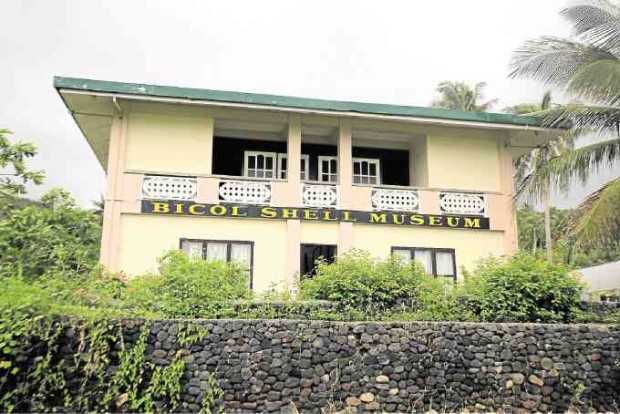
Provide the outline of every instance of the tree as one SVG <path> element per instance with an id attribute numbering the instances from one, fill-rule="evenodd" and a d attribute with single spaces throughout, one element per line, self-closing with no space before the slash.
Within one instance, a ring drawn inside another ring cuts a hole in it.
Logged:
<path id="1" fill-rule="evenodd" d="M 564 135 L 543 145 L 537 147 L 515 160 L 516 174 L 515 178 L 517 190 L 522 188 L 524 181 L 533 174 L 537 174 L 537 171 L 542 168 L 553 158 L 565 152 L 573 147 L 573 141 L 569 135 Z M 544 209 L 545 245 L 548 262 L 553 260 L 553 241 L 551 229 L 550 198 L 551 186 L 551 182 L 548 180 L 542 194 Z M 547 90 L 539 104 L 521 104 L 506 108 L 505 111 L 516 115 L 535 115 L 548 110 L 551 106 L 551 92 Z"/>
<path id="2" fill-rule="evenodd" d="M 41 171 L 28 171 L 25 163 L 26 159 L 33 157 L 37 152 L 36 148 L 32 143 L 22 142 L 10 143 L 8 136 L 13 133 L 7 129 L 0 128 L 0 196 L 15 196 L 24 194 L 26 191 L 25 184 L 31 182 L 36 185 L 42 184 L 45 174 Z"/>
<path id="3" fill-rule="evenodd" d="M 487 112 L 497 100 L 493 100 L 483 103 L 478 102 L 483 99 L 483 92 L 487 84 L 483 82 L 476 83 L 472 88 L 467 83 L 458 81 L 457 82 L 443 81 L 438 84 L 436 90 L 439 94 L 439 97 L 433 101 L 431 105 L 438 108 L 478 112 Z"/>
<path id="4" fill-rule="evenodd" d="M 598 134 L 597 142 L 555 156 L 524 179 L 520 191 L 527 193 L 534 198 L 542 198 L 550 181 L 559 189 L 566 190 L 576 181 L 585 182 L 592 171 L 611 166 L 620 160 L 620 8 L 618 3 L 601 0 L 593 3 L 582 3 L 566 8 L 560 12 L 573 26 L 573 33 L 570 38 L 544 37 L 526 42 L 514 55 L 511 64 L 511 77 L 525 77 L 540 81 L 547 86 L 561 88 L 577 101 L 571 104 L 550 108 L 543 112 L 544 124 L 552 127 L 569 126 L 575 136 L 594 132 Z M 571 232 L 582 245 L 602 245 L 615 241 L 620 234 L 620 212 L 617 208 L 620 202 L 620 177 L 611 181 L 589 196 L 579 207 L 571 226 Z"/>

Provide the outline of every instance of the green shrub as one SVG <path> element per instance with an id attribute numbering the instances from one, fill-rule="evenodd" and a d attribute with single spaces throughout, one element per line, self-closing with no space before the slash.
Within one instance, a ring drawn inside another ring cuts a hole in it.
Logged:
<path id="1" fill-rule="evenodd" d="M 69 273 L 89 272 L 96 264 L 98 259 L 101 234 L 101 217 L 91 211 L 79 208 L 66 191 L 56 189 L 43 196 L 40 202 L 22 202 L 24 200 L 0 197 L 0 276 L 9 276 L 22 275 L 30 280 L 34 280 L 42 276 L 58 272 Z"/>
<path id="2" fill-rule="evenodd" d="M 471 275 L 465 272 L 464 292 L 468 308 L 485 321 L 546 322 L 569 322 L 577 309 L 582 288 L 570 268 L 562 264 L 546 262 L 526 253 L 519 253 L 508 259 L 489 258 L 480 262 Z"/>
<path id="3" fill-rule="evenodd" d="M 134 277 L 127 281 L 124 293 L 124 300 L 129 307 L 145 311 L 164 314 L 168 317 L 207 317 L 212 316 L 235 300 L 247 299 L 251 297 L 247 275 L 239 265 L 220 262 L 211 262 L 198 259 L 190 259 L 180 252 L 175 251 L 167 254 L 160 260 L 159 273 Z"/>
<path id="4" fill-rule="evenodd" d="M 354 251 L 338 257 L 334 264 L 320 263 L 315 277 L 301 281 L 301 294 L 303 298 L 334 301 L 340 302 L 344 307 L 349 307 L 371 311 L 379 311 L 392 308 L 401 304 L 410 302 L 415 296 L 417 287 L 422 279 L 428 277 L 419 265 L 404 265 L 396 257 L 383 261 L 374 259 L 366 253 L 358 251 Z"/>

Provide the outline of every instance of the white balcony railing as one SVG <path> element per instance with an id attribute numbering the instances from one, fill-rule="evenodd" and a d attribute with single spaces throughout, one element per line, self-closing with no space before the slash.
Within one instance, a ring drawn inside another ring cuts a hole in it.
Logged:
<path id="1" fill-rule="evenodd" d="M 323 208 L 337 208 L 340 204 L 340 193 L 338 185 L 310 184 L 302 183 L 301 188 L 301 202 L 304 207 Z"/>
<path id="2" fill-rule="evenodd" d="M 267 205 L 271 203 L 271 194 L 272 196 L 271 185 L 269 182 L 248 181 L 221 181 L 219 185 L 219 200 L 226 202 L 251 204 L 262 205 Z"/>
<path id="3" fill-rule="evenodd" d="M 162 176 L 147 175 L 143 177 L 142 190 L 142 197 L 148 199 L 173 200 L 195 200 L 197 195 L 197 182 L 195 177 L 184 177 Z"/>
<path id="4" fill-rule="evenodd" d="M 485 194 L 446 192 L 440 192 L 439 199 L 440 208 L 442 213 L 457 214 L 479 215 L 483 216 L 487 216 L 487 202 Z"/>
<path id="5" fill-rule="evenodd" d="M 405 189 L 401 190 L 399 189 L 377 188 L 372 190 L 371 202 L 373 210 L 384 211 L 396 211 L 417 212 L 419 208 L 419 198 L 417 190 Z"/>

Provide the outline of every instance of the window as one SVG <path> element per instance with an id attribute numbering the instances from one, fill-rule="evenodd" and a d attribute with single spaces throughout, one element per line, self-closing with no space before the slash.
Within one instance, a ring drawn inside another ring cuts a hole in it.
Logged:
<path id="1" fill-rule="evenodd" d="M 353 183 L 358 184 L 380 184 L 380 160 L 376 159 L 357 158 L 353 158 Z"/>
<path id="2" fill-rule="evenodd" d="M 181 239 L 181 249 L 185 254 L 191 258 L 201 258 L 205 260 L 214 261 L 234 262 L 239 263 L 245 268 L 249 283 L 249 287 L 252 288 L 253 242 L 245 241 L 229 241 L 207 240 Z"/>
<path id="3" fill-rule="evenodd" d="M 264 152 L 244 151 L 244 176 L 251 178 L 276 178 L 276 167 L 277 153 Z"/>
<path id="4" fill-rule="evenodd" d="M 332 263 L 335 261 L 337 246 L 333 245 L 307 244 L 301 244 L 300 258 L 301 258 L 300 268 L 301 272 L 301 279 L 310 278 L 316 274 L 317 266 L 317 261 L 321 260 L 327 263 Z"/>
<path id="5" fill-rule="evenodd" d="M 337 157 L 331 156 L 318 156 L 319 168 L 318 181 L 332 183 L 338 183 L 338 162 Z"/>
<path id="6" fill-rule="evenodd" d="M 278 153 L 278 173 L 277 177 L 281 179 L 287 179 L 288 163 L 288 155 L 284 153 Z M 307 175 L 309 170 L 308 165 L 309 167 L 309 155 L 303 154 L 301 156 L 301 180 L 307 180 Z"/>
<path id="7" fill-rule="evenodd" d="M 455 249 L 440 249 L 426 248 L 404 247 L 392 247 L 391 251 L 394 256 L 401 258 L 404 262 L 409 263 L 414 260 L 422 265 L 428 274 L 435 276 L 450 277 L 456 279 Z"/>

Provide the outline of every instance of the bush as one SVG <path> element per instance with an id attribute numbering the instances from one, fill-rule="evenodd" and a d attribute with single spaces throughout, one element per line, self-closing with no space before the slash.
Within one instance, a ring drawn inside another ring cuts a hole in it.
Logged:
<path id="1" fill-rule="evenodd" d="M 350 307 L 370 311 L 380 311 L 393 308 L 399 305 L 410 303 L 415 298 L 418 286 L 422 280 L 428 277 L 422 268 L 417 265 L 404 265 L 396 258 L 382 261 L 371 258 L 367 253 L 355 251 L 338 257 L 337 261 L 333 264 L 319 263 L 315 277 L 301 281 L 301 294 L 303 298 L 334 301 L 340 302 L 344 307 Z"/>
<path id="2" fill-rule="evenodd" d="M 125 301 L 130 307 L 149 312 L 162 313 L 168 317 L 208 317 L 217 313 L 224 307 L 229 306 L 232 301 L 252 298 L 247 275 L 240 266 L 219 262 L 211 262 L 198 259 L 190 259 L 180 252 L 174 251 L 167 254 L 161 259 L 159 272 L 155 274 L 149 274 L 133 278 L 128 281 L 124 294 Z"/>
<path id="3" fill-rule="evenodd" d="M 30 280 L 34 280 L 42 276 L 58 272 L 70 273 L 89 272 L 96 264 L 98 259 L 101 234 L 101 217 L 92 211 L 84 210 L 76 206 L 74 201 L 67 192 L 60 190 L 52 190 L 38 202 L 26 202 L 22 199 L 16 199 L 0 197 L 0 276 L 22 275 Z"/>
<path id="4" fill-rule="evenodd" d="M 577 311 L 582 289 L 571 269 L 563 264 L 546 262 L 526 253 L 519 253 L 508 259 L 491 258 L 481 261 L 471 275 L 465 273 L 464 292 L 468 308 L 484 321 L 545 322 L 569 322 Z"/>

